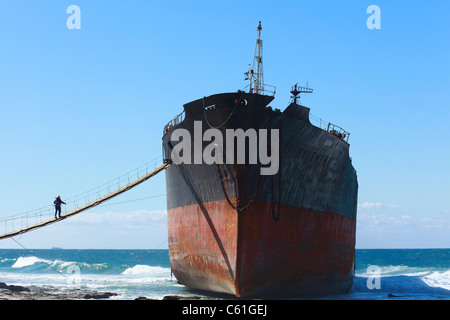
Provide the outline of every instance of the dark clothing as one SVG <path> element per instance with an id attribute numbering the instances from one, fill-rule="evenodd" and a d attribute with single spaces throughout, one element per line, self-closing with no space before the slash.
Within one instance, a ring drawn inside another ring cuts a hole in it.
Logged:
<path id="1" fill-rule="evenodd" d="M 61 204 L 67 204 L 60 199 L 58 198 L 54 201 L 55 209 L 55 218 L 57 218 L 57 216 L 61 217 Z"/>
<path id="2" fill-rule="evenodd" d="M 67 204 L 60 199 L 58 198 L 54 201 L 54 205 L 57 206 L 61 206 L 61 204 Z"/>
<path id="3" fill-rule="evenodd" d="M 55 218 L 59 217 L 57 216 L 61 217 L 61 206 L 59 205 L 60 206 L 55 206 Z"/>

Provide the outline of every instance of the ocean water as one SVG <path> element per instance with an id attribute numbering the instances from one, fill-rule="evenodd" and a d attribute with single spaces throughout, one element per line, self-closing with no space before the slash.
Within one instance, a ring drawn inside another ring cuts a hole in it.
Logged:
<path id="1" fill-rule="evenodd" d="M 190 289 L 178 284 L 171 274 L 168 250 L 85 250 L 53 249 L 28 251 L 19 249 L 0 249 L 0 282 L 25 286 L 34 286 L 61 289 L 84 289 L 119 293 L 111 299 L 129 300 L 142 296 L 149 298 L 160 299 L 167 295 L 200 296 L 207 296 L 208 293 Z M 314 299 L 340 299 L 344 300 L 361 299 L 383 300 L 388 299 L 411 300 L 450 300 L 450 249 L 395 249 L 389 250 L 380 249 L 378 250 L 356 250 L 356 274 L 351 292 L 347 294 L 323 297 Z"/>

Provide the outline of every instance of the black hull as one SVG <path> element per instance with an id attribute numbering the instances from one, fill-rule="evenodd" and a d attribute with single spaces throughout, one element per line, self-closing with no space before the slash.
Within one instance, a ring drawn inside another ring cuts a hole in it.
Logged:
<path id="1" fill-rule="evenodd" d="M 201 134 L 211 128 L 217 128 L 226 137 L 226 129 L 266 129 L 270 137 L 271 130 L 279 129 L 279 171 L 274 175 L 261 175 L 262 164 L 249 164 L 248 151 L 245 164 L 237 164 L 236 157 L 232 164 L 174 164 L 166 170 L 167 202 L 169 222 L 169 246 L 172 268 L 180 282 L 192 287 L 244 296 L 284 287 L 288 283 L 295 284 L 289 290 L 298 294 L 314 294 L 314 290 L 322 293 L 347 291 L 352 283 L 356 225 L 357 192 L 358 188 L 356 173 L 349 156 L 349 144 L 342 139 L 309 123 L 309 108 L 291 103 L 283 113 L 267 107 L 273 97 L 238 92 L 219 94 L 194 101 L 185 105 L 185 119 L 170 128 L 166 128 L 163 140 L 164 157 L 168 161 L 173 161 L 171 153 L 176 143 L 170 139 L 175 129 L 185 129 L 194 136 L 194 122 L 201 123 Z M 262 272 L 257 276 L 245 267 L 252 265 Z M 266 261 L 259 256 L 261 249 L 268 257 Z M 212 142 L 202 141 L 202 150 Z M 196 157 L 192 146 L 190 159 Z M 304 270 L 298 268 L 299 263 L 304 265 Z"/>

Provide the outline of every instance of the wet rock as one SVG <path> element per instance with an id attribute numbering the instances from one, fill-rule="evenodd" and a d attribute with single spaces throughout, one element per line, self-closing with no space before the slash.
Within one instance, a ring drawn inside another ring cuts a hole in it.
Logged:
<path id="1" fill-rule="evenodd" d="M 117 296 L 119 294 L 108 292 L 103 292 L 99 293 L 89 293 L 87 294 L 82 298 L 87 299 L 107 299 L 113 296 Z"/>
<path id="2" fill-rule="evenodd" d="M 22 286 L 10 285 L 5 284 L 7 283 L 1 282 L 0 283 L 0 289 L 6 289 L 15 292 L 27 291 L 28 293 L 30 290 L 31 289 Z"/>
<path id="3" fill-rule="evenodd" d="M 139 297 L 134 299 L 137 300 L 157 300 L 159 299 L 154 299 L 141 296 Z"/>
<path id="4" fill-rule="evenodd" d="M 68 289 L 63 290 L 52 288 L 42 288 L 33 286 L 29 288 L 13 285 L 7 285 L 6 283 L 0 282 L 0 300 L 75 300 L 96 299 L 98 300 L 103 299 L 107 299 L 113 296 L 117 296 L 119 294 L 108 292 L 100 292 L 76 289 L 72 290 Z"/>
<path id="5" fill-rule="evenodd" d="M 167 295 L 169 296 L 164 296 L 162 300 L 217 300 L 219 299 L 210 298 L 199 296 L 187 296 L 171 295 Z"/>

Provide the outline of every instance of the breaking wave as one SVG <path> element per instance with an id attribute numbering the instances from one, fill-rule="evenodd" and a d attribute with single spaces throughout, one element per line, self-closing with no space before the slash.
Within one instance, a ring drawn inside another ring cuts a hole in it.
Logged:
<path id="1" fill-rule="evenodd" d="M 450 299 L 450 269 L 444 269 L 436 270 L 432 268 L 428 268 L 401 266 L 386 266 L 381 268 L 375 272 L 357 272 L 354 281 L 351 293 L 358 298 L 358 294 L 362 294 L 372 299 L 389 298 L 416 299 L 420 296 L 420 299 Z"/>
<path id="2" fill-rule="evenodd" d="M 156 266 L 140 265 L 136 265 L 136 266 L 129 268 L 122 272 L 123 275 L 167 275 L 167 272 L 171 272 L 169 268 L 164 268 Z"/>

